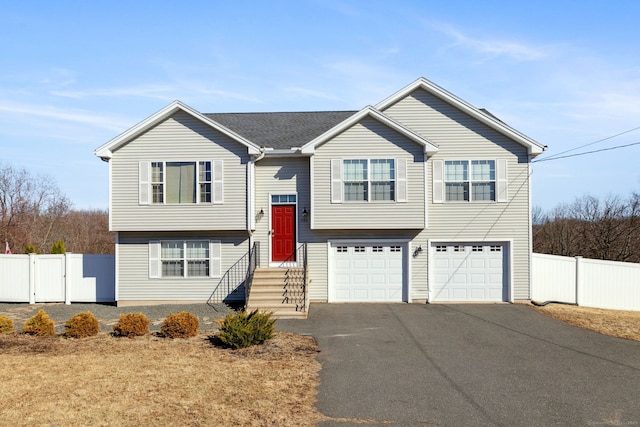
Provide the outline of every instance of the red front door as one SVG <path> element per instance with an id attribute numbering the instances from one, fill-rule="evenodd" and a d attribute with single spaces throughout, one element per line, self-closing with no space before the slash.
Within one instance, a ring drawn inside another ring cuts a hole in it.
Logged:
<path id="1" fill-rule="evenodd" d="M 272 259 L 273 262 L 289 260 L 295 262 L 295 257 L 289 258 L 294 254 L 295 248 L 295 205 L 273 205 L 271 208 L 272 230 L 271 237 Z"/>

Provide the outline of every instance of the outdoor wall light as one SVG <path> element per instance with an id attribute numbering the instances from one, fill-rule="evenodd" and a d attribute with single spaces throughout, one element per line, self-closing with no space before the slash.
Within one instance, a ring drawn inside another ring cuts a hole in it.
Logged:
<path id="1" fill-rule="evenodd" d="M 414 258 L 418 256 L 423 250 L 421 246 L 421 245 L 419 246 L 414 250 L 413 255 Z"/>
<path id="2" fill-rule="evenodd" d="M 261 207 L 261 209 L 256 215 L 256 221 L 260 221 L 263 217 L 264 215 L 264 211 Z"/>
<path id="3" fill-rule="evenodd" d="M 307 209 L 308 208 L 304 208 L 302 212 L 302 216 L 304 221 L 306 221 L 308 218 L 309 213 Z"/>

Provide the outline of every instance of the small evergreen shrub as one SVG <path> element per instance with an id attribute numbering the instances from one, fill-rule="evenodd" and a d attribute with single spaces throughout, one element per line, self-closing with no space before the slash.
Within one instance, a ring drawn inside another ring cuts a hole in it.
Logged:
<path id="1" fill-rule="evenodd" d="M 276 319 L 272 319 L 272 313 L 268 312 L 259 312 L 255 310 L 249 313 L 245 312 L 231 313 L 220 321 L 220 327 L 218 337 L 221 342 L 230 348 L 237 349 L 262 344 L 272 338 L 275 330 L 274 326 Z"/>
<path id="2" fill-rule="evenodd" d="M 97 335 L 99 331 L 99 320 L 89 311 L 81 312 L 69 318 L 65 324 L 65 336 L 73 338 L 83 338 Z"/>
<path id="3" fill-rule="evenodd" d="M 4 315 L 0 315 L 0 334 L 7 333 L 11 333 L 15 331 L 14 326 L 14 320 Z"/>
<path id="4" fill-rule="evenodd" d="M 52 336 L 55 334 L 54 327 L 54 323 L 44 311 L 45 310 L 40 309 L 37 313 L 26 321 L 22 330 L 23 333 L 32 335 L 43 336 Z"/>
<path id="5" fill-rule="evenodd" d="M 191 313 L 184 311 L 183 312 L 171 313 L 166 317 L 161 326 L 160 332 L 164 337 L 171 338 L 186 338 L 196 336 L 198 332 L 199 325 L 199 321 L 197 317 Z"/>
<path id="6" fill-rule="evenodd" d="M 115 336 L 119 336 L 132 338 L 136 336 L 141 336 L 149 333 L 149 319 L 142 313 L 129 313 L 127 314 L 121 314 L 118 323 L 113 326 L 114 334 Z"/>
<path id="7" fill-rule="evenodd" d="M 27 244 L 25 247 L 25 254 L 29 254 L 31 253 L 35 254 L 38 253 L 38 252 L 35 247 L 35 246 L 31 244 Z"/>
<path id="8" fill-rule="evenodd" d="M 63 240 L 61 239 L 60 239 L 52 245 L 51 254 L 65 254 L 66 252 Z"/>

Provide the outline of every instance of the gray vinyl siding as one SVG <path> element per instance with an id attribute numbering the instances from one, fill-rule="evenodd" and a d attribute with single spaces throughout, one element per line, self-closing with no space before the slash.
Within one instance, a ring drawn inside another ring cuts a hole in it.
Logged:
<path id="1" fill-rule="evenodd" d="M 222 274 L 249 250 L 247 233 L 201 232 L 145 233 L 120 232 L 117 246 L 118 252 L 118 301 L 199 301 L 206 302 L 219 282 L 221 277 L 205 278 L 165 278 L 149 279 L 149 242 L 160 240 L 179 240 L 202 239 L 217 240 L 221 241 L 221 270 Z"/>
<path id="2" fill-rule="evenodd" d="M 262 218 L 257 219 L 254 234 L 254 240 L 260 242 L 261 254 L 261 266 L 268 266 L 270 259 L 270 222 L 271 206 L 270 195 L 297 194 L 297 219 L 296 228 L 298 244 L 310 240 L 309 221 L 303 221 L 302 214 L 303 209 L 310 210 L 309 187 L 309 158 L 264 158 L 256 163 L 255 175 L 256 187 L 255 201 L 256 215 L 261 209 L 265 212 Z"/>
<path id="3" fill-rule="evenodd" d="M 439 146 L 439 150 L 427 163 L 428 193 L 427 208 L 429 213 L 428 226 L 414 241 L 415 246 L 422 245 L 423 251 L 412 263 L 413 297 L 418 299 L 427 297 L 425 283 L 428 270 L 429 238 L 445 241 L 487 242 L 512 240 L 511 255 L 513 262 L 510 273 L 513 280 L 513 293 L 510 297 L 516 300 L 529 298 L 529 181 L 528 156 L 526 148 L 422 90 L 417 91 L 388 108 L 384 113 L 424 136 Z M 477 159 L 507 159 L 508 199 L 506 203 L 487 202 L 434 203 L 431 194 L 433 160 L 472 160 Z"/>
<path id="4" fill-rule="evenodd" d="M 113 231 L 122 231 L 221 230 L 246 230 L 246 193 L 247 179 L 246 164 L 249 158 L 247 148 L 184 112 L 179 112 L 115 151 L 111 160 L 111 222 Z M 206 161 L 223 160 L 223 204 L 139 205 L 139 161 Z"/>
<path id="5" fill-rule="evenodd" d="M 313 229 L 422 229 L 425 225 L 424 155 L 422 146 L 373 119 L 366 118 L 317 148 L 311 160 L 313 164 Z M 331 203 L 331 159 L 372 159 L 374 158 L 402 158 L 407 160 L 407 202 L 353 202 Z"/>

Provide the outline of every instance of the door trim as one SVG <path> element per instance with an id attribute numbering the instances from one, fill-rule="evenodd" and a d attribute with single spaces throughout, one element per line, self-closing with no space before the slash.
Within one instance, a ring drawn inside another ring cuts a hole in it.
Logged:
<path id="1" fill-rule="evenodd" d="M 297 192 L 284 192 L 282 193 L 269 193 L 269 200 L 268 211 L 269 215 L 268 226 L 268 266 L 272 268 L 279 267 L 283 264 L 283 261 L 272 261 L 272 243 L 271 230 L 273 229 L 272 218 L 272 205 L 294 205 L 294 228 L 295 226 L 294 235 L 294 251 L 298 246 L 299 219 L 298 208 L 298 196 Z M 294 196 L 295 200 L 293 201 L 273 202 L 273 196 L 283 197 L 284 196 Z M 296 262 L 287 263 L 287 266 L 293 267 L 297 267 L 297 259 Z"/>

